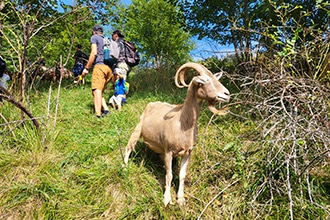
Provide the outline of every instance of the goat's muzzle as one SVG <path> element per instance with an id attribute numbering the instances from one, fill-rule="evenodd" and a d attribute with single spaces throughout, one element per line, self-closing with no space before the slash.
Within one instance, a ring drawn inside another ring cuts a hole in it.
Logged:
<path id="1" fill-rule="evenodd" d="M 218 103 L 223 102 L 228 102 L 230 98 L 230 94 L 229 91 L 227 91 L 218 95 L 216 99 L 208 102 L 208 107 L 211 112 L 217 115 L 223 115 L 227 114 L 228 110 L 227 108 L 221 108 L 217 109 L 216 106 Z"/>

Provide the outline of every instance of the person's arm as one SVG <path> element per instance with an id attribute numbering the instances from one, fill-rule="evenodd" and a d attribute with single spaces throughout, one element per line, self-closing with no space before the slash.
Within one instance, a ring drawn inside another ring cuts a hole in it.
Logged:
<path id="1" fill-rule="evenodd" d="M 118 77 L 121 79 L 123 79 L 123 75 L 119 73 L 117 73 Z"/>

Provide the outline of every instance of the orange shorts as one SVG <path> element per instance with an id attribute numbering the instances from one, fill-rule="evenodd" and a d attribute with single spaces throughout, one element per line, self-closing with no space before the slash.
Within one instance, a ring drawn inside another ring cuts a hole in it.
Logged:
<path id="1" fill-rule="evenodd" d="M 102 92 L 106 89 L 107 85 L 113 76 L 112 71 L 110 67 L 104 64 L 98 64 L 94 66 L 92 76 L 92 91 L 96 90 L 97 89 L 102 91 Z"/>

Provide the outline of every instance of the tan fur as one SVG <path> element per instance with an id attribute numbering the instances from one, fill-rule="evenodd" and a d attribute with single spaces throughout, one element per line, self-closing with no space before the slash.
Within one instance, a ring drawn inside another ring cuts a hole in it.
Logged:
<path id="1" fill-rule="evenodd" d="M 208 101 L 210 110 L 219 114 L 223 113 L 223 110 L 218 110 L 213 106 L 219 102 L 224 102 L 229 100 L 229 92 L 210 71 L 200 64 L 194 63 L 187 63 L 178 68 L 175 78 L 175 82 L 178 87 L 188 87 L 186 98 L 184 103 L 180 105 L 174 105 L 162 102 L 152 102 L 148 104 L 140 118 L 140 121 L 133 132 L 126 147 L 124 161 L 127 165 L 129 156 L 137 141 L 142 137 L 147 146 L 154 151 L 162 156 L 165 166 L 166 173 L 165 180 L 164 206 L 172 203 L 170 189 L 172 178 L 172 161 L 173 157 L 182 157 L 179 179 L 180 183 L 177 195 L 179 205 L 185 204 L 184 191 L 184 181 L 187 167 L 194 144 L 197 140 L 198 133 L 197 122 L 200 112 L 203 100 Z M 184 76 L 190 69 L 194 69 L 199 75 L 193 78 L 188 86 L 184 81 Z"/>

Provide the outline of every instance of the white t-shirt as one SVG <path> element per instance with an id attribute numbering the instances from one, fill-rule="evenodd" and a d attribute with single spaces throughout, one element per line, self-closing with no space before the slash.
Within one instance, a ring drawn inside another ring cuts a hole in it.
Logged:
<path id="1" fill-rule="evenodd" d="M 7 89 L 6 87 L 6 83 L 9 79 L 10 81 L 10 79 L 9 75 L 5 74 L 2 75 L 4 76 L 0 77 L 0 85 L 6 89 Z"/>

